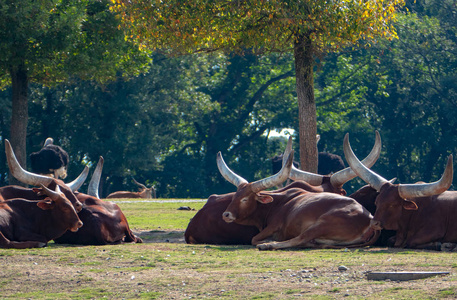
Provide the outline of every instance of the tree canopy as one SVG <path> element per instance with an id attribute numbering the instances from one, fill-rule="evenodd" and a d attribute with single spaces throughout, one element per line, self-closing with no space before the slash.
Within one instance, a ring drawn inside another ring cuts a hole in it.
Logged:
<path id="1" fill-rule="evenodd" d="M 378 37 L 389 38 L 396 37 L 396 33 L 391 21 L 395 19 L 395 9 L 400 5 L 404 4 L 403 0 L 390 0 L 372 1 L 368 0 L 352 1 L 343 0 L 335 1 L 285 1 L 281 0 L 265 1 L 211 1 L 205 0 L 184 2 L 179 0 L 171 1 L 136 1 L 114 0 L 113 10 L 120 13 L 123 23 L 130 32 L 129 37 L 138 43 L 142 48 L 155 49 L 169 53 L 208 52 L 220 50 L 242 52 L 249 48 L 258 53 L 268 51 L 293 51 L 295 60 L 295 71 L 298 106 L 301 167 L 306 170 L 317 172 L 316 121 L 316 108 L 314 96 L 313 69 L 316 55 L 322 55 L 362 41 L 366 43 Z"/>
<path id="2" fill-rule="evenodd" d="M 26 141 L 28 114 L 28 87 L 30 82 L 35 82 L 46 85 L 51 85 L 76 76 L 87 79 L 96 79 L 102 81 L 115 78 L 120 70 L 125 74 L 138 74 L 144 69 L 140 68 L 148 62 L 148 57 L 124 38 L 124 32 L 118 28 L 119 22 L 113 13 L 109 11 L 108 1 L 70 1 L 52 0 L 19 2 L 6 0 L 0 4 L 0 33 L 2 40 L 0 47 L 0 87 L 11 85 L 12 89 L 11 99 L 12 103 L 11 126 L 10 139 L 19 161 L 24 167 L 26 162 Z"/>

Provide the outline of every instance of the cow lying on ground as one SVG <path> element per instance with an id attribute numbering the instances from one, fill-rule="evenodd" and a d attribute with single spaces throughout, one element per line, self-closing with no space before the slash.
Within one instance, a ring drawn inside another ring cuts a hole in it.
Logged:
<path id="1" fill-rule="evenodd" d="M 22 199 L 12 199 L 0 202 L 0 248 L 23 248 L 42 247 L 46 246 L 49 241 L 62 235 L 68 230 L 75 232 L 83 225 L 70 201 L 60 192 L 58 186 L 55 192 L 42 185 L 42 190 L 47 196 L 44 200 L 34 201 Z"/>
<path id="2" fill-rule="evenodd" d="M 217 158 L 217 162 L 219 170 L 225 179 L 236 186 L 237 190 L 223 215 L 223 219 L 229 223 L 234 222 L 244 225 L 256 226 L 261 232 L 252 238 L 251 243 L 261 250 L 270 250 L 294 247 L 329 248 L 352 247 L 361 247 L 373 244 L 379 236 L 379 230 L 375 230 L 369 225 L 372 217 L 369 212 L 353 199 L 332 193 L 313 193 L 295 187 L 278 193 L 263 191 L 285 181 L 289 177 L 293 156 L 293 152 L 289 155 L 286 163 L 278 174 L 255 182 L 250 183 L 229 169 L 226 165 L 219 151 Z"/>
<path id="3" fill-rule="evenodd" d="M 140 191 L 138 192 L 120 191 L 114 192 L 110 194 L 106 197 L 107 199 L 118 198 L 143 198 L 147 199 L 156 198 L 156 193 L 154 185 L 149 188 L 133 179 L 133 182 L 140 187 Z"/>
<path id="4" fill-rule="evenodd" d="M 252 239 L 259 231 L 258 227 L 238 224 L 233 222 L 227 223 L 221 218 L 222 214 L 227 208 L 231 200 L 235 193 L 220 195 L 211 195 L 206 203 L 191 220 L 188 225 L 185 232 L 185 239 L 187 243 L 194 244 L 251 244 Z M 326 191 L 344 195 L 346 193 L 342 187 L 344 183 L 356 177 L 355 173 L 347 169 L 329 176 L 324 176 L 302 171 L 292 167 L 290 178 L 298 180 L 276 191 L 271 191 L 271 193 L 280 193 L 288 189 L 297 188 L 316 193 Z M 379 132 L 376 135 L 375 145 L 370 153 L 363 162 L 371 167 L 375 163 L 379 156 L 381 148 L 381 142 Z M 292 140 L 290 137 L 283 156 L 288 156 L 292 149 Z M 309 184 L 302 179 L 311 181 L 315 186 Z M 263 193 L 270 193 L 268 190 Z"/>
<path id="5" fill-rule="evenodd" d="M 222 219 L 222 215 L 233 198 L 234 192 L 222 195 L 211 195 L 204 206 L 196 213 L 189 223 L 184 234 L 186 243 L 191 244 L 213 244 L 236 245 L 250 245 L 253 237 L 259 233 L 259 230 L 254 226 L 247 226 L 234 223 L 227 223 Z"/>
<path id="6" fill-rule="evenodd" d="M 73 204 L 78 213 L 82 208 L 82 204 L 76 197 L 73 192 L 79 187 L 81 186 L 87 177 L 89 169 L 86 167 L 77 179 L 66 185 L 62 180 L 29 172 L 23 169 L 18 162 L 9 141 L 5 139 L 5 148 L 6 156 L 11 175 L 21 182 L 29 185 L 36 186 L 42 185 L 54 191 L 58 185 L 63 194 L 64 193 L 66 198 Z M 43 199 L 42 194 L 35 192 L 39 190 L 28 189 L 17 186 L 8 186 L 0 188 L 0 199 L 23 198 L 30 200 L 39 200 Z"/>
<path id="7" fill-rule="evenodd" d="M 55 178 L 60 178 L 65 179 L 67 176 L 67 169 L 69 161 L 69 157 L 68 153 L 59 146 L 53 144 L 53 138 L 47 138 L 42 149 L 37 152 L 30 153 L 31 168 L 34 173 L 49 175 Z"/>
<path id="8" fill-rule="evenodd" d="M 99 161 L 91 179 L 88 190 L 89 194 L 75 192 L 77 198 L 83 205 L 82 209 L 78 214 L 84 225 L 79 231 L 75 232 L 68 231 L 59 238 L 54 239 L 56 243 L 65 244 L 98 245 L 114 244 L 135 242 L 136 243 L 143 243 L 142 239 L 135 236 L 130 229 L 126 218 L 118 205 L 112 202 L 100 200 L 96 195 L 98 195 L 98 187 L 103 165 L 103 157 L 100 157 Z"/>
<path id="9" fill-rule="evenodd" d="M 376 211 L 375 201 L 379 193 L 369 185 L 366 185 L 349 195 L 349 197 L 354 199 L 364 207 L 374 216 Z M 380 246 L 384 247 L 386 246 L 390 247 L 394 245 L 394 243 L 396 232 L 395 230 L 382 229 L 379 237 L 377 241 L 372 246 Z"/>
<path id="10" fill-rule="evenodd" d="M 448 246 L 457 243 L 457 222 L 453 221 L 457 210 L 457 191 L 446 191 L 452 183 L 453 173 L 452 155 L 449 156 L 446 168 L 440 180 L 432 183 L 402 184 L 394 184 L 381 176 L 363 166 L 354 154 L 349 143 L 349 135 L 347 134 L 344 140 L 344 151 L 346 159 L 351 167 L 359 176 L 363 180 L 376 190 L 379 194 L 376 199 L 376 210 L 372 223 L 372 227 L 378 230 L 382 228 L 396 231 L 394 246 L 404 248 L 434 249 L 439 250 L 442 245 Z"/>

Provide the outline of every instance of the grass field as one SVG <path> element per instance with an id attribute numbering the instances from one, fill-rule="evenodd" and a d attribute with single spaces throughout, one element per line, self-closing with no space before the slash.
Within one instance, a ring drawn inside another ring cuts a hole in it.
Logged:
<path id="1" fill-rule="evenodd" d="M 280 251 L 259 251 L 250 246 L 190 245 L 184 244 L 183 233 L 191 217 L 203 206 L 204 202 L 177 202 L 161 201 L 157 202 L 125 201 L 118 203 L 126 216 L 133 231 L 144 239 L 144 244 L 128 244 L 109 246 L 73 246 L 50 243 L 47 248 L 18 250 L 0 248 L 0 299 L 7 299 L 313 299 L 457 299 L 457 254 L 428 251 L 419 251 L 400 249 L 376 248 L 325 250 L 299 249 Z M 445 271 L 451 274 L 410 281 L 377 281 L 367 280 L 367 273 L 376 271 Z M 182 206 L 189 206 L 195 210 L 177 210 Z M 342 266 L 347 267 L 346 271 L 340 271 Z"/>

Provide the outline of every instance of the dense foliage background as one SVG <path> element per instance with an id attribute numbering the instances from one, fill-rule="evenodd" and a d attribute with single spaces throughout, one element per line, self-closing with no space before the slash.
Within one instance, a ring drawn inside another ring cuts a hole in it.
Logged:
<path id="1" fill-rule="evenodd" d="M 211 194 L 235 191 L 233 187 L 220 176 L 215 163 L 216 153 L 220 150 L 231 168 L 250 181 L 271 175 L 271 158 L 283 150 L 286 138 L 270 136 L 271 131 L 286 128 L 298 129 L 298 122 L 293 59 L 291 54 L 281 53 L 255 56 L 247 49 L 244 55 L 224 55 L 219 53 L 168 57 L 157 52 L 151 54 L 152 62 L 147 73 L 129 78 L 120 73 L 116 80 L 103 83 L 73 78 L 51 88 L 33 83 L 29 89 L 29 115 L 27 145 L 28 154 L 41 148 L 48 135 L 70 153 L 69 181 L 77 176 L 86 164 L 95 165 L 100 155 L 105 158 L 101 190 L 102 197 L 115 190 L 137 190 L 130 178 L 149 185 L 155 184 L 158 197 L 207 197 Z M 359 157 L 364 157 L 374 144 L 374 130 L 379 130 L 383 141 L 383 153 L 373 169 L 386 178 L 398 177 L 398 182 L 407 183 L 436 180 L 441 175 L 448 155 L 457 153 L 455 134 L 457 94 L 457 8 L 453 1 L 422 1 L 408 1 L 396 25 L 399 39 L 378 42 L 360 50 L 349 48 L 318 61 L 315 78 L 318 132 L 321 136 L 318 149 L 342 155 L 342 140 L 347 131 L 351 134 L 351 144 Z M 0 139 L 10 138 L 11 102 L 11 87 L 0 92 Z M 0 185 L 8 184 L 5 155 L 0 151 Z M 359 180 L 353 180 L 344 187 L 350 191 L 363 185 Z"/>

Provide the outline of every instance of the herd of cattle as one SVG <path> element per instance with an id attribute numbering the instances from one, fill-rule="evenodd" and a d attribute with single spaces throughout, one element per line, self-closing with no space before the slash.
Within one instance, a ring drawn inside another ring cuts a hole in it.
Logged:
<path id="1" fill-rule="evenodd" d="M 252 244 L 262 251 L 286 248 L 332 248 L 363 247 L 372 245 L 437 250 L 454 250 L 457 242 L 457 222 L 453 222 L 453 217 L 457 210 L 457 192 L 449 191 L 453 177 L 453 161 L 450 155 L 442 178 L 434 183 L 395 184 L 370 170 L 380 156 L 381 150 L 381 136 L 376 132 L 374 147 L 366 158 L 360 161 L 352 151 L 347 133 L 343 144 L 344 154 L 349 166 L 329 175 L 321 175 L 302 171 L 294 166 L 291 138 L 284 152 L 281 169 L 272 176 L 253 182 L 249 182 L 231 170 L 223 160 L 221 153 L 217 154 L 217 165 L 222 176 L 236 187 L 236 192 L 220 195 L 211 195 L 205 204 L 190 221 L 184 235 L 185 241 L 190 244 Z M 11 185 L 0 187 L 0 248 L 25 248 L 46 246 L 49 241 L 66 244 L 95 245 L 143 242 L 130 230 L 126 217 L 115 203 L 99 199 L 98 186 L 103 166 L 103 160 L 101 156 L 89 183 L 87 195 L 78 191 L 88 176 L 89 168 L 85 168 L 79 177 L 67 184 L 59 178 L 67 167 L 63 158 L 62 165 L 46 166 L 40 171 L 28 172 L 19 165 L 9 141 L 5 139 L 5 151 L 11 175 L 21 182 L 35 187 L 29 188 Z M 117 192 L 107 198 L 155 198 L 155 190 L 136 182 L 142 189 L 141 193 Z M 349 196 L 343 188 L 344 183 L 358 176 L 368 184 Z M 274 189 L 288 180 L 294 181 L 283 188 Z M 51 138 L 43 148 L 54 146 Z"/>

